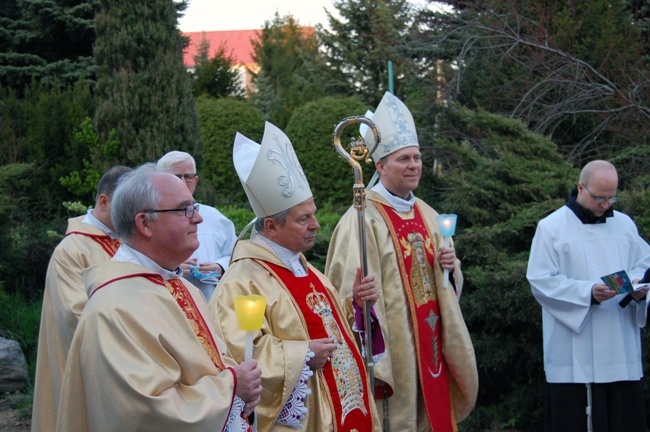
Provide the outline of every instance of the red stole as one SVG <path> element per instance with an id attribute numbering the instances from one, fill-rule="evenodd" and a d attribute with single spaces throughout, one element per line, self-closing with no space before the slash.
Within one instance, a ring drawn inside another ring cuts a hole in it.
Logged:
<path id="1" fill-rule="evenodd" d="M 332 298 L 316 274 L 308 268 L 308 277 L 297 277 L 289 270 L 284 267 L 264 261 L 255 260 L 272 274 L 290 296 L 309 334 L 310 339 L 331 337 L 336 340 L 337 346 L 329 362 L 317 372 L 323 379 L 326 386 L 328 398 L 335 415 L 334 432 L 355 432 L 372 431 L 373 425 L 366 372 L 362 358 L 354 339 L 346 330 L 347 326 L 341 321 L 342 313 L 336 300 Z"/>
<path id="2" fill-rule="evenodd" d="M 85 236 L 90 238 L 99 244 L 110 257 L 114 256 L 121 243 L 118 239 L 113 239 L 107 235 L 91 234 L 86 232 L 76 231 L 72 231 L 67 233 L 66 232 L 66 236 L 74 234 L 81 235 Z"/>
<path id="3" fill-rule="evenodd" d="M 388 226 L 394 245 L 404 291 L 408 300 L 412 324 L 414 331 L 420 382 L 428 418 L 433 431 L 438 432 L 458 431 L 450 396 L 448 369 L 443 355 L 442 334 L 442 323 L 434 276 L 435 251 L 432 237 L 417 205 L 414 206 L 414 218 L 407 220 L 402 219 L 390 206 L 371 201 L 379 211 Z"/>

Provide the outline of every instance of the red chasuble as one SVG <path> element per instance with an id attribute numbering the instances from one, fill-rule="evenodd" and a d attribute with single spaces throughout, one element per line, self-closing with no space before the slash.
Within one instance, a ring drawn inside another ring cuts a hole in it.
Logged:
<path id="1" fill-rule="evenodd" d="M 276 278 L 291 297 L 308 331 L 310 339 L 333 338 L 337 346 L 332 355 L 331 360 L 321 370 L 316 371 L 325 380 L 328 396 L 336 421 L 334 432 L 355 432 L 372 431 L 373 427 L 366 371 L 359 351 L 356 347 L 354 338 L 347 331 L 341 320 L 341 313 L 336 300 L 332 298 L 317 276 L 310 269 L 307 277 L 297 277 L 288 269 L 268 262 L 256 260 Z"/>
<path id="2" fill-rule="evenodd" d="M 442 324 L 433 271 L 435 256 L 433 239 L 417 205 L 414 206 L 414 218 L 409 220 L 404 220 L 389 206 L 377 202 L 371 201 L 377 208 L 388 226 L 394 245 L 404 291 L 408 300 L 412 324 L 414 331 L 420 382 L 428 418 L 433 432 L 446 432 L 457 431 L 455 416 L 451 405 L 448 372 L 442 349 Z"/>
<path id="3" fill-rule="evenodd" d="M 117 239 L 112 239 L 110 236 L 106 235 L 91 234 L 89 233 L 78 231 L 71 231 L 66 234 L 66 236 L 74 234 L 78 235 L 82 235 L 90 238 L 99 244 L 109 256 L 113 257 L 121 244 L 121 242 Z"/>

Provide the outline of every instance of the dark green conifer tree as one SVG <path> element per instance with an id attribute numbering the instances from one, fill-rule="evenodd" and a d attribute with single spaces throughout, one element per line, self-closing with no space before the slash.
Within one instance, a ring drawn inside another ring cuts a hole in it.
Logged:
<path id="1" fill-rule="evenodd" d="M 412 19 L 409 3 L 405 0 L 341 0 L 334 3 L 341 19 L 328 12 L 330 31 L 320 27 L 318 35 L 324 46 L 328 65 L 332 71 L 343 71 L 350 92 L 356 93 L 372 106 L 376 106 L 385 92 L 389 89 L 388 61 L 393 62 L 394 93 L 403 97 L 402 78 L 411 68 L 412 62 L 402 49 Z"/>
<path id="2" fill-rule="evenodd" d="M 20 92 L 32 81 L 65 86 L 81 80 L 94 80 L 95 67 L 92 50 L 95 37 L 93 20 L 97 4 L 97 0 L 3 0 L 0 4 L 0 85 L 13 88 Z"/>
<path id="3" fill-rule="evenodd" d="M 183 3 L 177 3 L 172 0 L 151 0 L 144 2 L 135 2 L 128 0 L 100 0 L 100 10 L 96 18 L 97 42 L 95 46 L 95 54 L 98 67 L 97 93 L 99 104 L 95 117 L 98 132 L 105 141 L 113 130 L 121 148 L 119 158 L 120 164 L 135 165 L 148 161 L 154 161 L 170 150 L 188 151 L 199 159 L 202 148 L 195 102 L 192 93 L 191 79 L 182 62 L 182 51 L 185 41 L 177 28 L 178 14 L 187 6 Z"/>

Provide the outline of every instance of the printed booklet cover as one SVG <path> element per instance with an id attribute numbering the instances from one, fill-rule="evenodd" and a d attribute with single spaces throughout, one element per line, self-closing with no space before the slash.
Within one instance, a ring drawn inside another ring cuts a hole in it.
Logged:
<path id="1" fill-rule="evenodd" d="M 628 293 L 642 288 L 648 285 L 647 283 L 632 284 L 632 283 L 626 271 L 623 270 L 601 277 L 601 279 L 610 289 L 615 291 L 619 294 L 624 293 Z"/>

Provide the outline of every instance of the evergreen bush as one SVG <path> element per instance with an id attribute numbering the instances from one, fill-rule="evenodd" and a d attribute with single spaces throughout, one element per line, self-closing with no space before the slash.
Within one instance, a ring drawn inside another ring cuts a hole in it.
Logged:
<path id="1" fill-rule="evenodd" d="M 545 380 L 543 369 L 541 309 L 533 297 L 525 275 L 531 242 L 538 221 L 565 203 L 568 193 L 577 180 L 579 171 L 564 160 L 550 140 L 529 132 L 522 123 L 487 113 L 453 107 L 447 112 L 438 137 L 436 156 L 444 168 L 433 180 L 432 189 L 437 193 L 434 207 L 439 213 L 458 213 L 457 234 L 454 238 L 457 254 L 462 263 L 465 280 L 461 305 L 475 348 L 480 380 L 479 399 L 468 424 L 485 415 L 495 422 L 522 430 L 540 430 Z"/>
<path id="2" fill-rule="evenodd" d="M 194 155 L 197 160 L 197 167 L 201 180 L 198 185 L 198 195 L 204 202 L 219 207 L 220 204 L 235 204 L 246 205 L 247 201 L 244 191 L 234 168 L 232 157 L 232 149 L 236 133 L 239 132 L 257 143 L 261 143 L 264 126 L 264 120 L 261 114 L 250 102 L 229 98 L 216 99 L 203 94 L 197 100 L 199 119 L 204 145 L 203 153 L 199 155 Z"/>
<path id="3" fill-rule="evenodd" d="M 325 207 L 329 205 L 345 209 L 351 205 L 353 196 L 352 189 L 354 182 L 353 170 L 344 159 L 342 159 L 334 149 L 332 143 L 332 136 L 335 126 L 343 119 L 350 116 L 363 115 L 370 107 L 354 97 L 328 97 L 307 103 L 294 111 L 285 132 L 291 141 L 302 167 L 309 182 L 318 206 Z M 352 137 L 358 137 L 358 126 L 354 125 L 344 129 L 344 134 L 341 138 L 341 143 L 345 147 L 349 144 Z M 371 165 L 361 164 L 364 169 L 364 183 L 367 183 L 375 168 Z"/>

